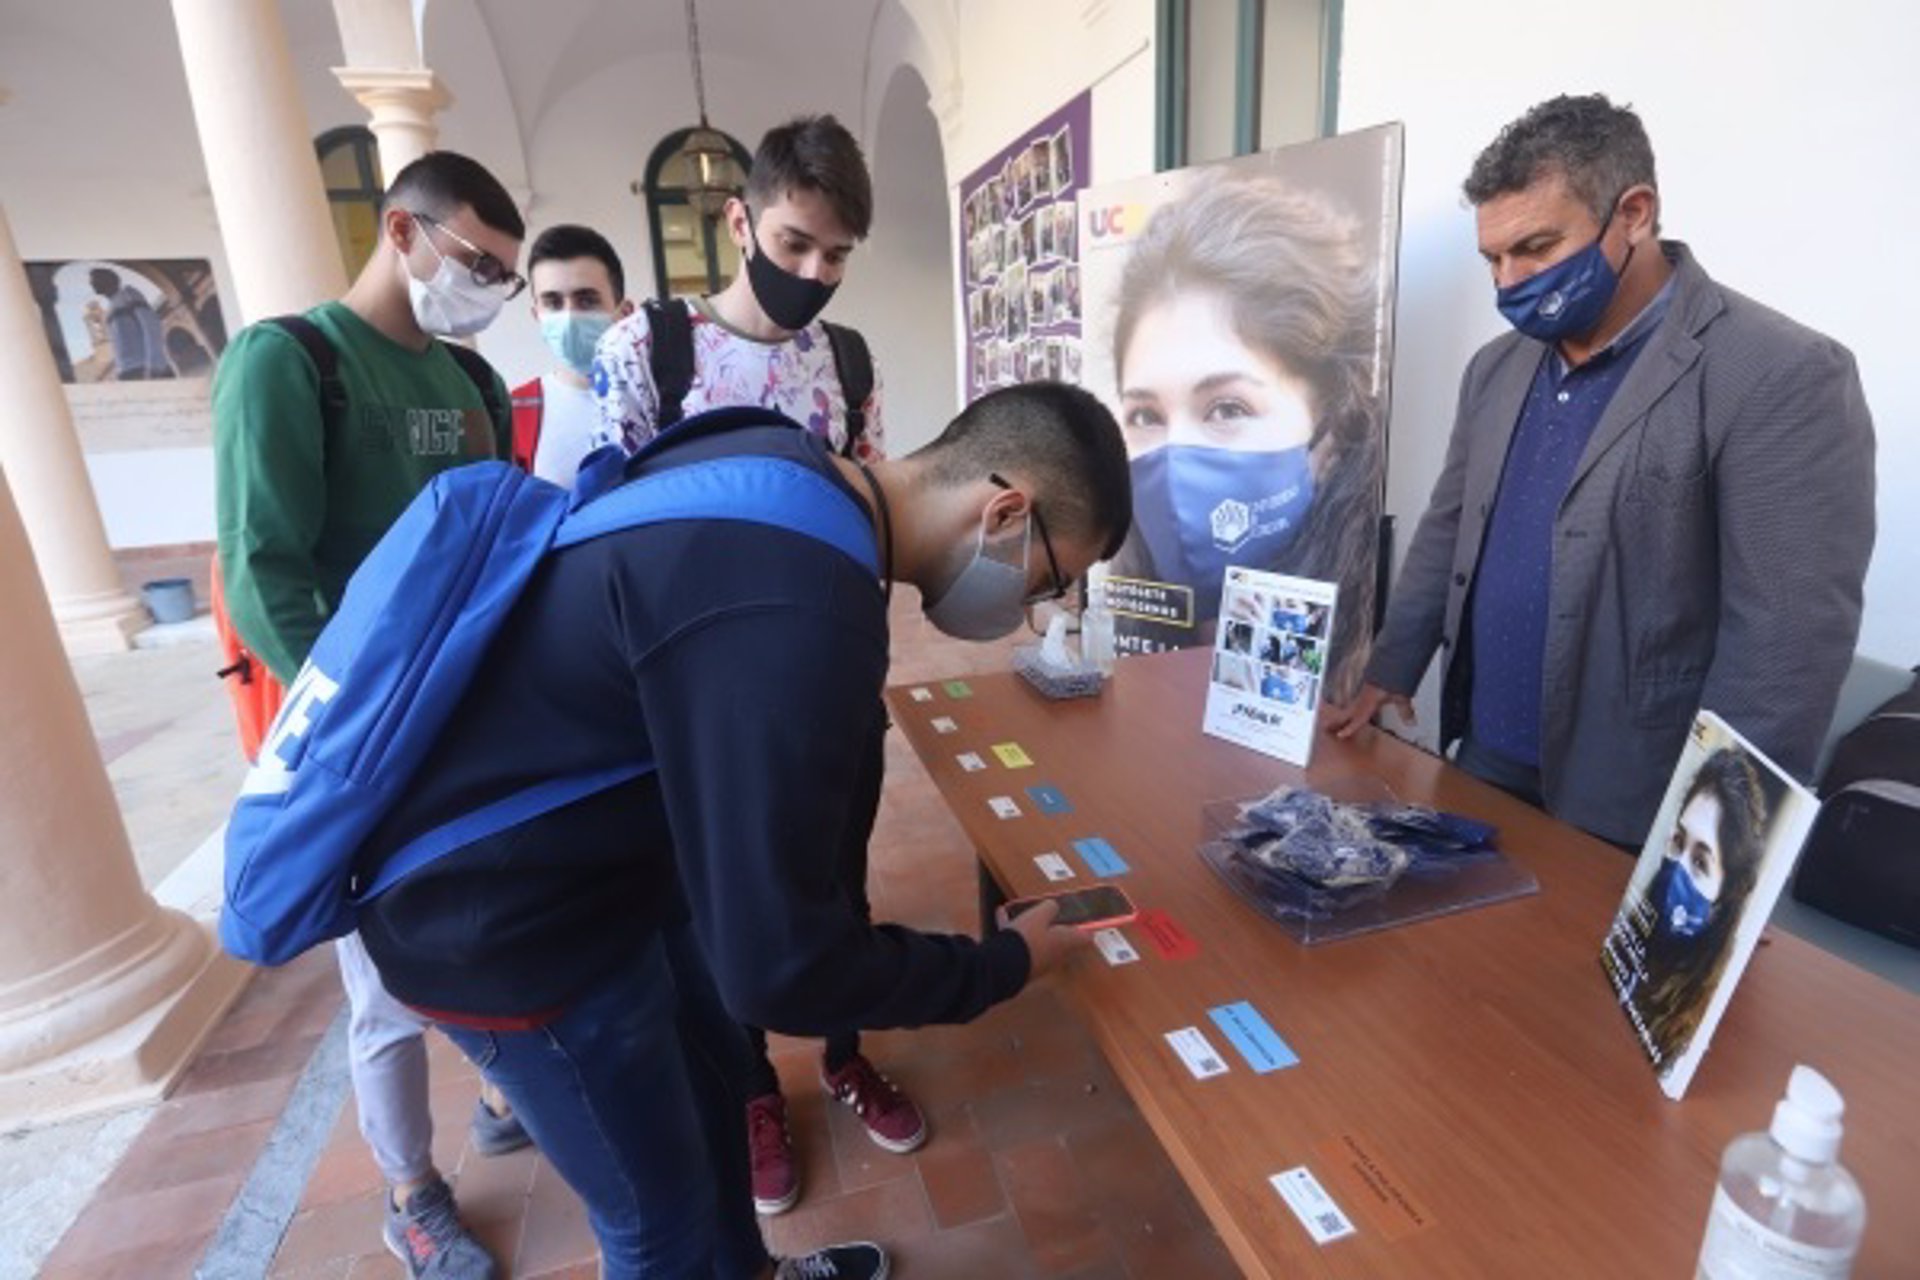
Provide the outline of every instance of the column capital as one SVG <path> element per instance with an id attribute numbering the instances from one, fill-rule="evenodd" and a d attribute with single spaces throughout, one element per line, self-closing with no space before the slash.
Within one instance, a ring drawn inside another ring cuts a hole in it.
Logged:
<path id="1" fill-rule="evenodd" d="M 452 104 L 453 96 L 434 71 L 428 68 L 372 68 L 348 66 L 333 68 L 333 73 L 340 84 L 377 118 L 386 113 L 409 116 L 425 121 Z"/>

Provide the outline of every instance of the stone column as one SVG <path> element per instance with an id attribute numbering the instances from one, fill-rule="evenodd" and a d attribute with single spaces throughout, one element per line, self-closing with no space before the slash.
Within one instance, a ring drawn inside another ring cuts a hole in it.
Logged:
<path id="1" fill-rule="evenodd" d="M 377 141 L 384 183 L 390 184 L 403 167 L 437 147 L 437 113 L 451 104 L 451 96 L 432 71 L 424 68 L 389 69 L 345 67 L 333 69 L 338 80 L 370 114 L 368 126 Z"/>
<path id="2" fill-rule="evenodd" d="M 0 209 L 0 401 L 0 464 L 18 497 L 19 509 L 62 640 L 70 653 L 123 652 L 148 621 L 145 609 L 124 588 L 111 554 L 68 401 L 52 355 L 41 313 L 34 300 L 5 215 Z"/>
<path id="3" fill-rule="evenodd" d="M 0 1131 L 162 1096 L 252 972 L 219 952 L 208 932 L 183 914 L 161 909 L 142 887 L 122 820 L 14 503 L 11 472 L 0 480 L 0 601 L 6 602 L 7 656 L 0 669 L 0 823 L 0 903 L 6 903 L 7 922 L 0 930 Z"/>
<path id="4" fill-rule="evenodd" d="M 301 311 L 344 293 L 347 281 L 278 4 L 273 0 L 173 0 L 173 8 L 197 129 L 228 264 L 244 321 Z"/>

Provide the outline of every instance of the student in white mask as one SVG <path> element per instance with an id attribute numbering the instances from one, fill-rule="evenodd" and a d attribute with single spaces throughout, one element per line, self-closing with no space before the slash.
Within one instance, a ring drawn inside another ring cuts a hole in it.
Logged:
<path id="1" fill-rule="evenodd" d="M 579 224 L 558 224 L 544 230 L 533 242 L 528 261 L 533 313 L 556 363 L 548 372 L 513 388 L 513 459 L 524 471 L 571 488 L 581 460 L 591 449 L 600 416 L 590 383 L 595 345 L 608 328 L 634 311 L 633 303 L 625 295 L 623 266 L 611 243 L 597 231 Z"/>

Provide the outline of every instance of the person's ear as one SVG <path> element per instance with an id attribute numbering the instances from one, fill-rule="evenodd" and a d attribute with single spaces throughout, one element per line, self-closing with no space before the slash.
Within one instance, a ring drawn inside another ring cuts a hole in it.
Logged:
<path id="1" fill-rule="evenodd" d="M 412 248 L 414 235 L 418 233 L 419 225 L 409 211 L 396 207 L 390 207 L 382 212 L 382 224 L 386 237 L 400 255 L 405 257 Z"/>
<path id="2" fill-rule="evenodd" d="M 1025 494 L 1015 489 L 1002 489 L 996 488 L 985 512 L 985 529 L 988 536 L 993 537 L 1024 524 L 1030 510 L 1030 503 Z"/>
<path id="3" fill-rule="evenodd" d="M 753 238 L 749 208 L 741 197 L 730 197 L 724 207 L 723 215 L 725 219 L 730 239 L 739 251 L 746 252 Z"/>
<path id="4" fill-rule="evenodd" d="M 629 298 L 623 298 L 616 307 L 614 313 L 616 321 L 627 318 L 635 312 L 635 303 Z"/>
<path id="5" fill-rule="evenodd" d="M 1625 227 L 1628 243 L 1637 244 L 1656 235 L 1659 197 L 1657 191 L 1649 184 L 1639 184 L 1629 189 L 1622 197 L 1616 217 Z"/>

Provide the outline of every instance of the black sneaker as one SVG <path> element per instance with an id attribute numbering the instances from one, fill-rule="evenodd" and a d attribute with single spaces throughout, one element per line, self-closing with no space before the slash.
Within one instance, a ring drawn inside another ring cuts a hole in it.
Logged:
<path id="1" fill-rule="evenodd" d="M 884 1280 L 889 1274 L 888 1256 L 878 1245 L 868 1242 L 853 1242 L 828 1247 L 805 1256 L 781 1260 L 776 1267 L 775 1280 Z"/>

